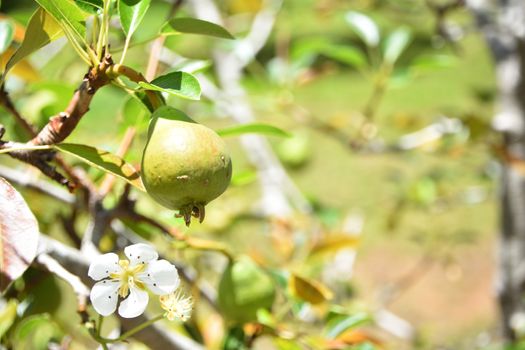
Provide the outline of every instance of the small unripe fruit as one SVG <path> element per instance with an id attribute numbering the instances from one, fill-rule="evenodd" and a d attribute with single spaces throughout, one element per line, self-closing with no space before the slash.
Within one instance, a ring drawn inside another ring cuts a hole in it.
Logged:
<path id="1" fill-rule="evenodd" d="M 218 305 L 223 315 L 230 321 L 236 323 L 243 323 L 255 321 L 257 317 L 257 310 L 262 309 L 271 309 L 275 298 L 275 288 L 272 279 L 251 260 L 246 256 L 234 262 L 230 262 L 223 274 L 218 287 Z"/>
<path id="2" fill-rule="evenodd" d="M 214 131 L 202 125 L 198 124 L 179 111 L 169 108 L 167 113 L 155 113 L 150 123 L 147 143 L 143 153 L 141 174 L 144 185 L 149 195 L 160 204 L 170 209 L 179 210 L 179 215 L 184 217 L 187 226 L 190 222 L 192 215 L 199 218 L 202 223 L 205 213 L 204 206 L 223 193 L 230 183 L 232 172 L 232 164 L 224 142 Z"/>

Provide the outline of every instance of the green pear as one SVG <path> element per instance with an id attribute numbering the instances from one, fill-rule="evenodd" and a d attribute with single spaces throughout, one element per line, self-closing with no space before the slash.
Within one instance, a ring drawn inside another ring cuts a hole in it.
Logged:
<path id="1" fill-rule="evenodd" d="M 230 262 L 224 272 L 220 281 L 218 289 L 218 305 L 223 315 L 230 321 L 237 324 L 255 321 L 257 318 L 257 311 L 260 309 L 269 309 L 272 307 L 276 293 L 274 284 L 271 278 L 248 257 L 243 257 L 235 261 Z"/>
<path id="2" fill-rule="evenodd" d="M 149 195 L 160 204 L 170 209 L 177 210 L 179 216 L 184 217 L 186 225 L 190 224 L 192 215 L 199 218 L 202 223 L 205 215 L 204 206 L 222 194 L 230 183 L 232 172 L 232 164 L 224 142 L 219 135 L 212 130 L 192 120 L 181 112 L 171 108 L 168 113 L 154 113 L 148 129 L 148 139 L 143 153 L 141 173 L 143 183 Z"/>

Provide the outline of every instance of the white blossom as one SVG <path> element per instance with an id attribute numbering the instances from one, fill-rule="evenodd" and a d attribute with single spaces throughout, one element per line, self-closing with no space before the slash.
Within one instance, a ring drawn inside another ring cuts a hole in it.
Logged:
<path id="1" fill-rule="evenodd" d="M 171 322 L 177 318 L 184 322 L 188 320 L 191 316 L 193 304 L 191 296 L 187 296 L 179 290 L 167 295 L 160 296 L 161 307 L 166 311 L 165 315 Z"/>
<path id="2" fill-rule="evenodd" d="M 119 298 L 122 299 L 117 312 L 124 318 L 132 318 L 141 315 L 146 308 L 149 300 L 148 289 L 156 295 L 163 295 L 171 293 L 176 290 L 180 282 L 176 267 L 166 260 L 158 260 L 158 254 L 150 245 L 140 243 L 126 247 L 124 253 L 128 259 L 119 260 L 118 254 L 109 253 L 99 256 L 96 261 L 92 262 L 89 268 L 88 275 L 97 282 L 93 287 L 90 294 L 90 299 L 93 306 L 100 315 L 107 316 L 115 312 Z"/>

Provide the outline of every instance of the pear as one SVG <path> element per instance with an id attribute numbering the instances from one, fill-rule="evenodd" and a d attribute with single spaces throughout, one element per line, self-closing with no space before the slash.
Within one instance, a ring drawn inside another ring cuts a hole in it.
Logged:
<path id="1" fill-rule="evenodd" d="M 244 256 L 237 260 L 230 262 L 224 272 L 221 278 L 218 289 L 218 305 L 223 315 L 232 323 L 239 324 L 255 321 L 257 318 L 257 311 L 260 309 L 270 309 L 273 305 L 276 293 L 274 283 L 271 278 L 248 257 Z"/>
<path id="2" fill-rule="evenodd" d="M 147 143 L 143 152 L 141 174 L 143 183 L 149 195 L 160 204 L 167 208 L 178 211 L 178 216 L 183 216 L 187 227 L 191 223 L 191 215 L 198 217 L 201 223 L 205 215 L 205 205 L 222 194 L 230 183 L 232 172 L 232 164 L 224 142 L 219 135 L 207 127 L 197 123 L 178 110 L 170 108 L 166 113 L 154 113 L 149 126 Z"/>

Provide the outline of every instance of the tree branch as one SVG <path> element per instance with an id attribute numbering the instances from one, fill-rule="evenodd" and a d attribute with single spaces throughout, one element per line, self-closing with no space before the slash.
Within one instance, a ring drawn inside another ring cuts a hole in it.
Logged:
<path id="1" fill-rule="evenodd" d="M 40 235 L 39 255 L 45 254 L 55 261 L 71 273 L 78 276 L 83 284 L 90 286 L 95 282 L 87 276 L 90 260 L 79 251 L 73 248 L 67 246 L 45 235 Z M 142 342 L 153 349 L 169 349 L 192 350 L 204 350 L 202 346 L 194 341 L 176 332 L 168 330 L 160 324 L 155 324 L 132 336 L 136 339 Z M 122 326 L 126 329 L 130 329 L 137 325 L 147 321 L 147 316 L 140 316 L 133 319 L 120 318 Z"/>

